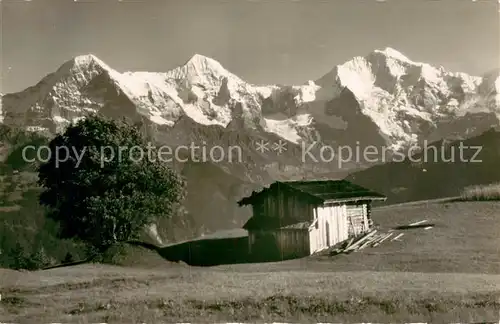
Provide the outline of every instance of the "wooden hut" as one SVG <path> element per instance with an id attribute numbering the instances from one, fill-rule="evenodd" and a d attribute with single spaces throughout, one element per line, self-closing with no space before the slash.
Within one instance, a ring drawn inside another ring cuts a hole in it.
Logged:
<path id="1" fill-rule="evenodd" d="M 259 255 L 267 259 L 286 259 L 305 256 L 326 249 L 352 237 L 360 235 L 370 230 L 372 223 L 370 215 L 371 203 L 377 200 L 386 200 L 385 196 L 345 180 L 322 180 L 320 181 L 298 181 L 276 182 L 259 192 L 254 192 L 248 197 L 244 198 L 237 203 L 241 206 L 251 205 L 253 209 L 253 215 L 243 227 L 249 232 L 249 251 L 251 255 Z"/>

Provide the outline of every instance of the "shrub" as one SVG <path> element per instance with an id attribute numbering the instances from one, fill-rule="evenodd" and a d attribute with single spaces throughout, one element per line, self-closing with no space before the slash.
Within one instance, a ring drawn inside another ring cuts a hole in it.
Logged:
<path id="1" fill-rule="evenodd" d="M 461 200 L 468 201 L 481 201 L 500 200 L 500 183 L 494 183 L 496 184 L 483 185 L 479 185 L 467 187 L 463 190 L 461 196 Z"/>

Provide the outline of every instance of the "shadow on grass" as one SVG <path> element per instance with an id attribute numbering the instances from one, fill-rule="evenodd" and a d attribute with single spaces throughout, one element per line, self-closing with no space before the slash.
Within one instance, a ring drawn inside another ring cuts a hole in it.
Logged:
<path id="1" fill-rule="evenodd" d="M 241 237 L 215 238 L 198 239 L 166 246 L 158 246 L 154 244 L 140 241 L 129 241 L 121 246 L 139 247 L 150 251 L 157 254 L 166 261 L 175 262 L 183 262 L 189 265 L 203 267 L 233 264 L 269 262 L 281 261 L 295 258 L 300 256 L 291 255 L 285 258 L 278 253 L 271 253 L 273 249 L 269 245 L 253 247 L 256 253 L 250 255 L 248 247 L 248 236 Z M 51 266 L 43 269 L 59 268 L 89 263 L 111 263 L 114 254 L 124 253 L 127 254 L 128 249 L 113 251 L 111 247 L 106 257 L 100 256 L 95 256 L 84 260 Z M 135 259 L 141 258 L 144 254 L 140 256 L 134 256 Z"/>
<path id="2" fill-rule="evenodd" d="M 248 236 L 243 237 L 219 238 L 202 239 L 194 240 L 165 247 L 158 247 L 148 243 L 138 242 L 128 242 L 131 244 L 137 245 L 155 251 L 166 260 L 173 262 L 184 262 L 189 265 L 194 266 L 213 266 L 220 265 L 249 263 L 282 261 L 283 259 L 278 255 L 270 254 L 265 251 L 258 251 L 260 253 L 250 254 L 248 248 Z"/>
<path id="3" fill-rule="evenodd" d="M 47 270 L 52 269 L 65 267 L 79 265 L 92 262 L 93 260 L 93 258 L 89 258 L 89 259 L 82 260 L 73 262 L 60 264 L 52 266 L 42 268 L 41 270 Z"/>
<path id="4" fill-rule="evenodd" d="M 127 245 L 140 247 L 151 251 L 157 253 L 164 259 L 171 262 L 183 262 L 192 266 L 212 266 L 228 264 L 236 264 L 262 262 L 281 261 L 276 258 L 271 258 L 262 256 L 250 255 L 248 252 L 248 237 L 233 237 L 229 238 L 205 239 L 196 240 L 175 244 L 170 246 L 162 247 L 149 243 L 138 241 L 128 241 Z M 92 258 L 84 260 L 63 264 L 53 266 L 45 269 L 59 268 L 69 266 L 78 265 L 86 263 L 99 262 L 97 258 Z"/>
<path id="5" fill-rule="evenodd" d="M 248 237 L 238 237 L 234 238 L 228 238 L 206 239 L 196 240 L 185 242 L 170 246 L 158 248 L 158 253 L 167 260 L 177 262 L 182 261 L 193 266 L 212 266 L 226 264 L 231 264 L 246 263 L 250 262 L 254 259 L 248 253 Z"/>

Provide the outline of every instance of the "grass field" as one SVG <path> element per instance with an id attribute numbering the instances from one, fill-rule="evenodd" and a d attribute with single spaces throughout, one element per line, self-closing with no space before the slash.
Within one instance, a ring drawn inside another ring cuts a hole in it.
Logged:
<path id="1" fill-rule="evenodd" d="M 0 269 L 0 322 L 25 322 L 128 323 L 168 321 L 201 322 L 239 321 L 252 322 L 274 321 L 291 322 L 496 322 L 500 319 L 500 202 L 442 202 L 403 205 L 374 209 L 373 219 L 384 229 L 425 219 L 437 225 L 430 230 L 418 229 L 406 230 L 400 241 L 388 242 L 347 255 L 330 256 L 323 254 L 297 260 L 270 263 L 227 265 L 208 268 L 193 267 L 159 260 L 148 253 L 144 262 L 134 262 L 133 266 L 84 265 L 33 272 L 20 272 Z"/>

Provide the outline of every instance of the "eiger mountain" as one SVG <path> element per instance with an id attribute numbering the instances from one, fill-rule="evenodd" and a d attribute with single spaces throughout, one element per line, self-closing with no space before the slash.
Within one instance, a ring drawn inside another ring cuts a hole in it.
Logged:
<path id="1" fill-rule="evenodd" d="M 118 72 L 94 55 L 84 55 L 73 58 L 35 85 L 20 92 L 3 95 L 0 120 L 7 125 L 49 134 L 61 131 L 70 123 L 94 111 L 115 118 L 125 117 L 143 124 L 146 131 L 160 143 L 172 146 L 191 143 L 212 145 L 239 145 L 244 151 L 244 163 L 201 163 L 189 161 L 179 166 L 188 179 L 189 187 L 187 206 L 198 227 L 211 230 L 241 225 L 245 220 L 234 201 L 258 185 L 268 183 L 273 179 L 344 175 L 367 164 L 360 160 L 344 164 L 341 171 L 335 162 L 301 161 L 301 145 L 317 144 L 314 151 L 316 156 L 321 145 L 377 146 L 399 151 L 417 142 L 474 137 L 500 124 L 500 72 L 494 71 L 483 76 L 473 76 L 413 61 L 394 49 L 387 48 L 357 57 L 338 65 L 317 80 L 310 80 L 301 85 L 252 85 L 227 70 L 216 60 L 196 54 L 183 65 L 166 72 Z M 262 139 L 276 143 L 280 140 L 286 143 L 287 150 L 279 154 L 271 150 L 263 153 L 256 150 L 255 141 Z"/>

